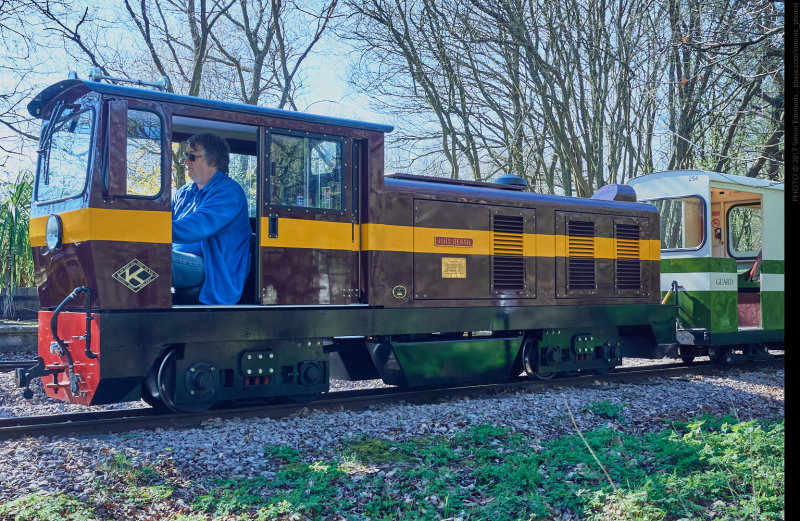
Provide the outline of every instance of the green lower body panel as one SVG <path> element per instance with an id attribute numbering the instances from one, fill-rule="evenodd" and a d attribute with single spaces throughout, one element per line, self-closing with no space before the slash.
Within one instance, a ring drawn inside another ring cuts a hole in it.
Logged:
<path id="1" fill-rule="evenodd" d="M 762 328 L 766 330 L 778 329 L 783 330 L 785 326 L 785 292 L 781 291 L 761 291 Z"/>
<path id="2" fill-rule="evenodd" d="M 391 347 L 405 381 L 396 383 L 412 387 L 506 380 L 510 378 L 513 365 L 517 358 L 522 342 L 522 336 L 511 338 L 469 338 L 438 341 L 408 342 L 392 342 Z M 372 347 L 372 353 L 390 346 L 384 344 L 379 348 Z"/>
<path id="3" fill-rule="evenodd" d="M 712 334 L 735 333 L 741 329 L 780 330 L 784 328 L 784 264 L 782 260 L 764 260 L 760 277 L 753 281 L 747 280 L 734 259 L 724 258 L 690 258 L 667 258 L 661 260 L 661 283 L 662 297 L 670 290 L 672 281 L 677 282 L 681 288 L 678 294 L 681 326 L 688 329 L 694 328 L 706 330 Z M 675 295 L 671 295 L 669 302 L 674 306 Z"/>
<path id="4" fill-rule="evenodd" d="M 779 344 L 784 342 L 784 330 L 743 329 L 735 332 L 727 333 L 712 333 L 710 345 L 717 346 L 738 346 L 750 344 Z"/>
<path id="5" fill-rule="evenodd" d="M 712 332 L 733 332 L 738 329 L 737 310 L 737 293 L 732 291 L 680 291 L 678 296 L 680 309 L 679 315 L 681 325 L 686 328 L 705 328 Z M 674 307 L 676 295 L 672 294 L 666 303 Z"/>
<path id="6" fill-rule="evenodd" d="M 703 328 L 712 333 L 735 333 L 748 323 L 740 325 L 738 316 L 739 294 L 735 291 L 679 291 L 680 314 L 679 314 L 681 325 L 686 328 Z M 782 330 L 784 326 L 785 309 L 784 298 L 785 292 L 765 292 L 760 293 L 760 329 L 767 330 Z M 675 301 L 675 295 L 671 295 L 666 303 L 674 307 Z M 758 296 L 755 303 L 759 303 Z"/>

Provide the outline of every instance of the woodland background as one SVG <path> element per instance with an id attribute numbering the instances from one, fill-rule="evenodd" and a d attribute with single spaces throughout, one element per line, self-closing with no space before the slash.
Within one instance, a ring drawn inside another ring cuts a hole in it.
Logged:
<path id="1" fill-rule="evenodd" d="M 525 177 L 534 191 L 587 197 L 604 183 L 619 182 L 654 170 L 694 168 L 779 180 L 784 176 L 784 2 L 731 0 L 329 0 L 171 0 L 104 3 L 81 0 L 0 0 L 0 34 L 7 47 L 0 59 L 0 123 L 3 128 L 2 155 L 28 155 L 41 127 L 24 110 L 32 95 L 52 81 L 54 71 L 64 78 L 70 65 L 82 75 L 92 66 L 111 76 L 151 79 L 167 75 L 171 92 L 297 110 L 297 98 L 320 80 L 303 67 L 313 53 L 323 52 L 338 63 L 350 89 L 369 100 L 371 110 L 397 129 L 388 136 L 390 170 L 484 180 L 509 172 Z"/>

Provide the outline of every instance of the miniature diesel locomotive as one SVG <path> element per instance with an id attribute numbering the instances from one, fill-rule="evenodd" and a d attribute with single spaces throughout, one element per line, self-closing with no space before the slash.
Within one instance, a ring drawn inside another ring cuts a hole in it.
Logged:
<path id="1" fill-rule="evenodd" d="M 630 185 L 605 185 L 590 200 L 528 193 L 514 175 L 489 183 L 384 173 L 384 135 L 393 127 L 178 95 L 152 90 L 70 78 L 46 88 L 29 103 L 30 114 L 43 120 L 30 226 L 39 296 L 39 365 L 16 375 L 21 388 L 39 376 L 49 397 L 89 405 L 144 399 L 152 405 L 183 412 L 281 397 L 303 402 L 328 391 L 330 378 L 374 379 L 404 388 L 503 381 L 526 375 L 546 380 L 560 373 L 609 372 L 627 356 L 647 358 L 713 356 L 719 361 L 761 356 L 783 341 L 783 242 L 777 238 L 760 234 L 766 221 L 782 222 L 782 186 L 691 172 L 646 175 Z M 252 267 L 240 302 L 226 307 L 186 304 L 171 288 L 171 195 L 184 174 L 179 161 L 182 143 L 199 131 L 223 136 L 232 148 L 229 175 L 240 182 L 248 197 L 252 232 Z M 761 267 L 760 280 L 749 275 L 756 260 Z M 746 234 L 728 227 L 746 222 Z"/>

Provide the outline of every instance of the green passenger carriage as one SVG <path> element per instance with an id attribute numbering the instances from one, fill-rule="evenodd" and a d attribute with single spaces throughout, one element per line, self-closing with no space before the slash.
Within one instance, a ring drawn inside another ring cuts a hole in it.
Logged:
<path id="1" fill-rule="evenodd" d="M 629 184 L 635 189 L 639 200 L 657 205 L 661 215 L 661 292 L 667 304 L 677 305 L 679 329 L 677 338 L 681 357 L 688 361 L 700 354 L 710 354 L 715 360 L 763 354 L 767 345 L 784 342 L 784 184 L 714 172 L 692 171 L 670 171 L 650 174 L 633 179 Z"/>

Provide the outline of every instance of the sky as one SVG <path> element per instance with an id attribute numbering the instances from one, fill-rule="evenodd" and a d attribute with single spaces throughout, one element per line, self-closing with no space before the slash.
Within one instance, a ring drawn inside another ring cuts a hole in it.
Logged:
<path id="1" fill-rule="evenodd" d="M 356 93 L 345 79 L 347 50 L 342 48 L 343 43 L 329 35 L 320 40 L 303 63 L 302 72 L 304 77 L 302 94 L 297 101 L 297 106 L 300 111 L 326 116 L 367 121 L 375 123 L 387 124 L 386 118 L 374 111 L 370 110 L 368 97 Z M 69 71 L 75 71 L 80 79 L 87 79 L 91 66 L 90 62 L 80 63 L 68 57 L 63 51 L 51 50 L 39 70 L 41 74 L 30 79 L 43 87 L 68 78 Z M 35 166 L 35 150 L 32 145 L 23 156 L 11 155 L 0 159 L 0 183 L 16 176 L 19 170 L 33 170 Z M 0 67 L 0 94 L 11 91 L 14 87 L 12 75 Z M 0 52 L 13 56 L 15 53 L 14 48 L 19 42 L 4 42 L 5 49 Z M 13 134 L 10 130 L 0 126 L 0 136 L 7 136 Z M 138 78 L 144 81 L 155 81 L 159 78 Z M 36 125 L 36 133 L 41 125 Z M 45 73 L 45 67 L 51 70 Z M 336 48 L 331 47 L 334 41 Z"/>

